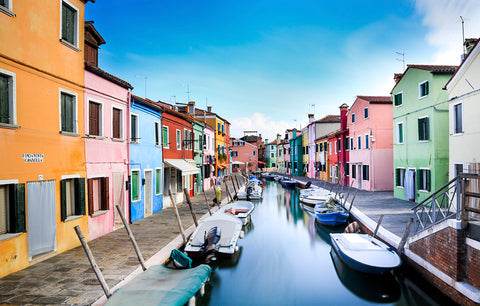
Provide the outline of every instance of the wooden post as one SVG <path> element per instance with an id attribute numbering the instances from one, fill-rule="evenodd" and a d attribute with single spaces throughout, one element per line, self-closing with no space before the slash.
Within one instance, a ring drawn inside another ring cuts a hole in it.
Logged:
<path id="1" fill-rule="evenodd" d="M 331 193 L 335 185 L 333 182 L 329 192 Z M 330 183 L 330 182 L 329 181 L 329 183 Z"/>
<path id="2" fill-rule="evenodd" d="M 348 208 L 348 213 L 350 213 L 351 209 L 352 209 L 355 198 L 359 189 L 356 189 L 355 193 L 351 202 L 350 205 L 349 210 Z"/>
<path id="3" fill-rule="evenodd" d="M 347 200 L 349 196 L 351 189 L 353 185 L 353 182 L 352 182 L 348 190 L 347 197 L 346 196 L 345 200 L 343 204 L 343 207 L 346 207 Z"/>
<path id="4" fill-rule="evenodd" d="M 384 217 L 384 215 L 383 213 L 380 217 L 376 227 L 373 233 L 373 237 L 376 237 L 376 235 L 380 226 L 381 223 Z"/>
<path id="5" fill-rule="evenodd" d="M 234 195 L 234 199 L 237 195 L 237 190 L 233 181 L 234 180 L 230 180 L 232 181 L 233 188 L 235 193 Z"/>
<path id="6" fill-rule="evenodd" d="M 185 243 L 187 242 L 186 237 L 179 214 L 174 200 L 170 188 L 168 191 L 170 199 L 171 199 L 172 205 L 174 208 L 174 210 L 179 228 L 181 234 L 184 242 Z"/>
<path id="7" fill-rule="evenodd" d="M 117 210 L 125 227 L 126 230 L 129 238 L 133 245 L 135 251 L 142 267 L 143 271 L 147 270 L 144 259 L 139 248 L 128 224 L 119 205 L 116 205 Z"/>
<path id="8" fill-rule="evenodd" d="M 189 206 L 192 217 L 196 227 L 198 224 L 195 213 L 194 212 L 190 197 L 189 196 L 189 192 L 186 187 L 185 189 L 184 187 L 184 194 L 186 199 Z"/>
<path id="9" fill-rule="evenodd" d="M 230 198 L 230 202 L 234 201 L 233 200 L 233 199 L 229 191 L 228 185 L 229 184 L 225 183 L 225 186 L 228 198 L 227 197 L 227 201 L 229 197 Z"/>
<path id="10" fill-rule="evenodd" d="M 240 189 L 240 185 L 238 181 L 237 176 L 235 176 L 235 179 L 237 183 L 238 189 Z"/>
<path id="11" fill-rule="evenodd" d="M 102 273 L 96 262 L 92 253 L 83 235 L 79 226 L 78 225 L 74 227 L 74 228 L 79 239 L 83 247 L 91 266 L 94 271 L 101 286 L 107 298 L 111 297 L 112 293 L 111 293 L 107 283 L 106 282 Z"/>
<path id="12" fill-rule="evenodd" d="M 402 254 L 404 250 L 404 245 L 405 247 L 406 242 L 411 231 L 411 229 L 413 222 L 413 218 L 410 218 L 407 224 L 406 229 L 401 240 L 399 244 L 398 251 L 399 254 Z"/>
<path id="13" fill-rule="evenodd" d="M 205 198 L 206 202 L 205 201 L 207 209 L 210 215 L 212 215 L 212 213 L 210 209 L 209 202 L 208 204 L 208 199 L 206 195 L 206 193 L 203 185 L 202 187 L 203 193 Z"/>

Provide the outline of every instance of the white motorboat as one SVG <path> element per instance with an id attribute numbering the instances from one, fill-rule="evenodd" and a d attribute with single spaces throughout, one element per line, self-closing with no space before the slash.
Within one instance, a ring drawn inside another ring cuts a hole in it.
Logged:
<path id="1" fill-rule="evenodd" d="M 237 217 L 242 221 L 243 225 L 247 224 L 249 222 L 255 206 L 254 204 L 248 201 L 237 201 L 220 207 L 214 215 L 221 214 L 225 213 L 233 215 Z"/>
<path id="2" fill-rule="evenodd" d="M 206 257 L 210 255 L 221 257 L 230 257 L 238 250 L 237 241 L 242 235 L 243 222 L 237 217 L 233 215 L 225 213 L 212 215 L 199 224 L 191 236 L 186 245 L 184 250 L 191 258 L 197 258 Z"/>
<path id="3" fill-rule="evenodd" d="M 262 182 L 260 180 L 256 179 L 250 179 L 246 184 L 246 185 L 240 187 L 237 193 L 237 198 L 240 200 L 257 200 L 262 198 L 263 192 Z"/>
<path id="4" fill-rule="evenodd" d="M 331 233 L 330 235 L 333 248 L 335 251 L 344 262 L 352 268 L 365 273 L 383 274 L 401 265 L 401 259 L 394 249 L 377 239 L 367 234 L 349 233 Z"/>
<path id="5" fill-rule="evenodd" d="M 307 204 L 311 204 L 314 205 L 320 203 L 324 203 L 328 198 L 332 196 L 332 194 L 328 191 L 324 189 L 318 188 L 310 191 L 306 191 L 306 192 L 300 194 L 299 197 L 300 202 Z"/>

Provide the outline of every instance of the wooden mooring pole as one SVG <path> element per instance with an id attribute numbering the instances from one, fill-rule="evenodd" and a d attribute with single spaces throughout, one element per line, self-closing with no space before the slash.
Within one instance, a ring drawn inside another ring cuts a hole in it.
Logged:
<path id="1" fill-rule="evenodd" d="M 409 236 L 412 228 L 413 222 L 414 221 L 413 218 L 410 218 L 407 224 L 406 229 L 401 240 L 399 244 L 398 250 L 397 250 L 399 254 L 402 254 L 404 250 L 404 247 Z"/>
<path id="2" fill-rule="evenodd" d="M 346 206 L 346 205 L 351 189 L 353 185 L 353 181 L 349 187 L 347 195 L 347 197 L 346 197 L 344 202 L 343 205 L 344 209 Z"/>
<path id="3" fill-rule="evenodd" d="M 116 205 L 117 210 L 119 214 L 127 232 L 129 238 L 133 245 L 135 251 L 142 267 L 143 271 L 147 270 L 144 259 L 134 237 L 129 225 L 124 216 L 119 205 Z"/>
<path id="4" fill-rule="evenodd" d="M 83 247 L 91 266 L 94 271 L 101 286 L 104 292 L 107 299 L 111 297 L 112 294 L 99 267 L 98 266 L 92 253 L 79 226 L 78 225 L 74 227 L 74 228 L 79 239 Z"/>
<path id="5" fill-rule="evenodd" d="M 172 206 L 174 207 L 174 210 L 176 217 L 179 229 L 184 242 L 185 243 L 187 242 L 186 237 L 182 224 L 181 219 L 172 194 L 170 188 L 168 191 L 170 199 L 171 199 Z"/>
<path id="6" fill-rule="evenodd" d="M 195 226 L 199 226 L 198 225 L 197 219 L 195 213 L 193 209 L 193 204 L 192 206 L 191 200 L 189 194 L 189 190 L 188 192 L 187 188 L 184 188 L 184 195 L 187 202 L 189 206 L 192 217 L 195 224 Z"/>
<path id="7" fill-rule="evenodd" d="M 350 206 L 348 210 L 348 212 L 349 214 L 353 206 L 354 201 L 356 197 L 357 193 L 359 189 L 356 189 L 355 193 L 352 200 L 350 204 Z"/>
<path id="8" fill-rule="evenodd" d="M 206 204 L 207 209 L 210 215 L 212 215 L 212 213 L 210 209 L 209 202 L 208 204 L 208 199 L 206 195 L 206 192 L 203 185 L 202 187 L 203 193 L 205 198 Z"/>
<path id="9" fill-rule="evenodd" d="M 373 237 L 376 237 L 377 233 L 381 223 L 382 223 L 384 216 L 384 214 L 382 214 L 379 219 L 379 221 L 378 221 L 375 229 L 373 233 Z"/>
<path id="10" fill-rule="evenodd" d="M 233 200 L 233 199 L 229 191 L 228 185 L 226 181 L 225 184 L 225 186 L 227 194 L 227 201 L 229 197 L 230 199 L 229 203 L 230 202 L 234 201 Z"/>

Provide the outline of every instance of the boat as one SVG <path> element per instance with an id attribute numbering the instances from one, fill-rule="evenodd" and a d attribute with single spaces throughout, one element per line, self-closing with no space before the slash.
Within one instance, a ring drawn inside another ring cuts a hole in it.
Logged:
<path id="1" fill-rule="evenodd" d="M 241 220 L 243 225 L 249 223 L 252 214 L 255 207 L 256 206 L 252 203 L 248 201 L 237 201 L 232 203 L 225 205 L 221 207 L 216 211 L 214 215 L 221 214 L 225 213 L 233 215 L 237 217 Z"/>
<path id="2" fill-rule="evenodd" d="M 274 180 L 278 182 L 284 178 L 284 177 L 280 175 L 276 175 L 275 177 L 274 175 Z"/>
<path id="3" fill-rule="evenodd" d="M 308 191 L 301 193 L 303 192 L 300 193 L 299 198 L 300 202 L 313 205 L 326 202 L 328 199 L 332 194 L 328 191 L 324 189 L 317 188 L 315 189 L 305 189 Z"/>
<path id="4" fill-rule="evenodd" d="M 263 174 L 262 172 L 262 177 L 266 180 L 272 181 L 273 179 L 274 181 L 274 176 L 276 176 L 272 173 L 268 172 L 264 172 Z"/>
<path id="5" fill-rule="evenodd" d="M 342 225 L 346 223 L 349 216 L 349 214 L 346 209 L 341 206 L 331 196 L 326 202 L 322 203 L 316 204 L 314 209 L 316 220 L 320 223 L 324 225 L 331 226 L 335 227 L 336 226 Z"/>
<path id="6" fill-rule="evenodd" d="M 284 188 L 295 188 L 296 184 L 296 181 L 287 179 L 282 179 L 281 178 L 280 183 Z"/>
<path id="7" fill-rule="evenodd" d="M 215 214 L 207 218 L 201 223 L 197 227 L 190 237 L 184 250 L 190 258 L 205 258 L 209 257 L 210 260 L 214 260 L 218 257 L 231 257 L 238 249 L 237 242 L 239 238 L 243 237 L 242 231 L 243 223 L 239 218 L 231 214 L 223 213 L 219 214 Z M 214 238 L 218 236 L 218 240 Z"/>
<path id="8" fill-rule="evenodd" d="M 296 187 L 302 189 L 308 189 L 311 185 L 311 181 L 304 182 L 302 181 L 296 181 Z"/>
<path id="9" fill-rule="evenodd" d="M 254 179 L 250 179 L 245 185 L 240 187 L 237 193 L 237 198 L 240 200 L 257 200 L 262 198 L 263 192 L 263 183 L 259 180 L 255 178 Z"/>
<path id="10" fill-rule="evenodd" d="M 352 268 L 361 272 L 376 274 L 383 274 L 390 271 L 395 268 L 399 267 L 402 263 L 401 259 L 394 249 L 377 239 L 367 234 L 351 233 L 333 233 L 329 235 L 331 236 L 332 247 L 341 259 Z"/>

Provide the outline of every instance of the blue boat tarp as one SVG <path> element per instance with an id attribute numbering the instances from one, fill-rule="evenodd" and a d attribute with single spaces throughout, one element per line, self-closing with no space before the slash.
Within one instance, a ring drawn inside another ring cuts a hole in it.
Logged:
<path id="1" fill-rule="evenodd" d="M 173 269 L 160 265 L 150 267 L 125 285 L 117 290 L 108 300 L 105 305 L 185 305 L 198 291 L 210 276 L 212 270 L 210 266 L 206 265 L 200 265 L 194 268 L 188 269 Z"/>

